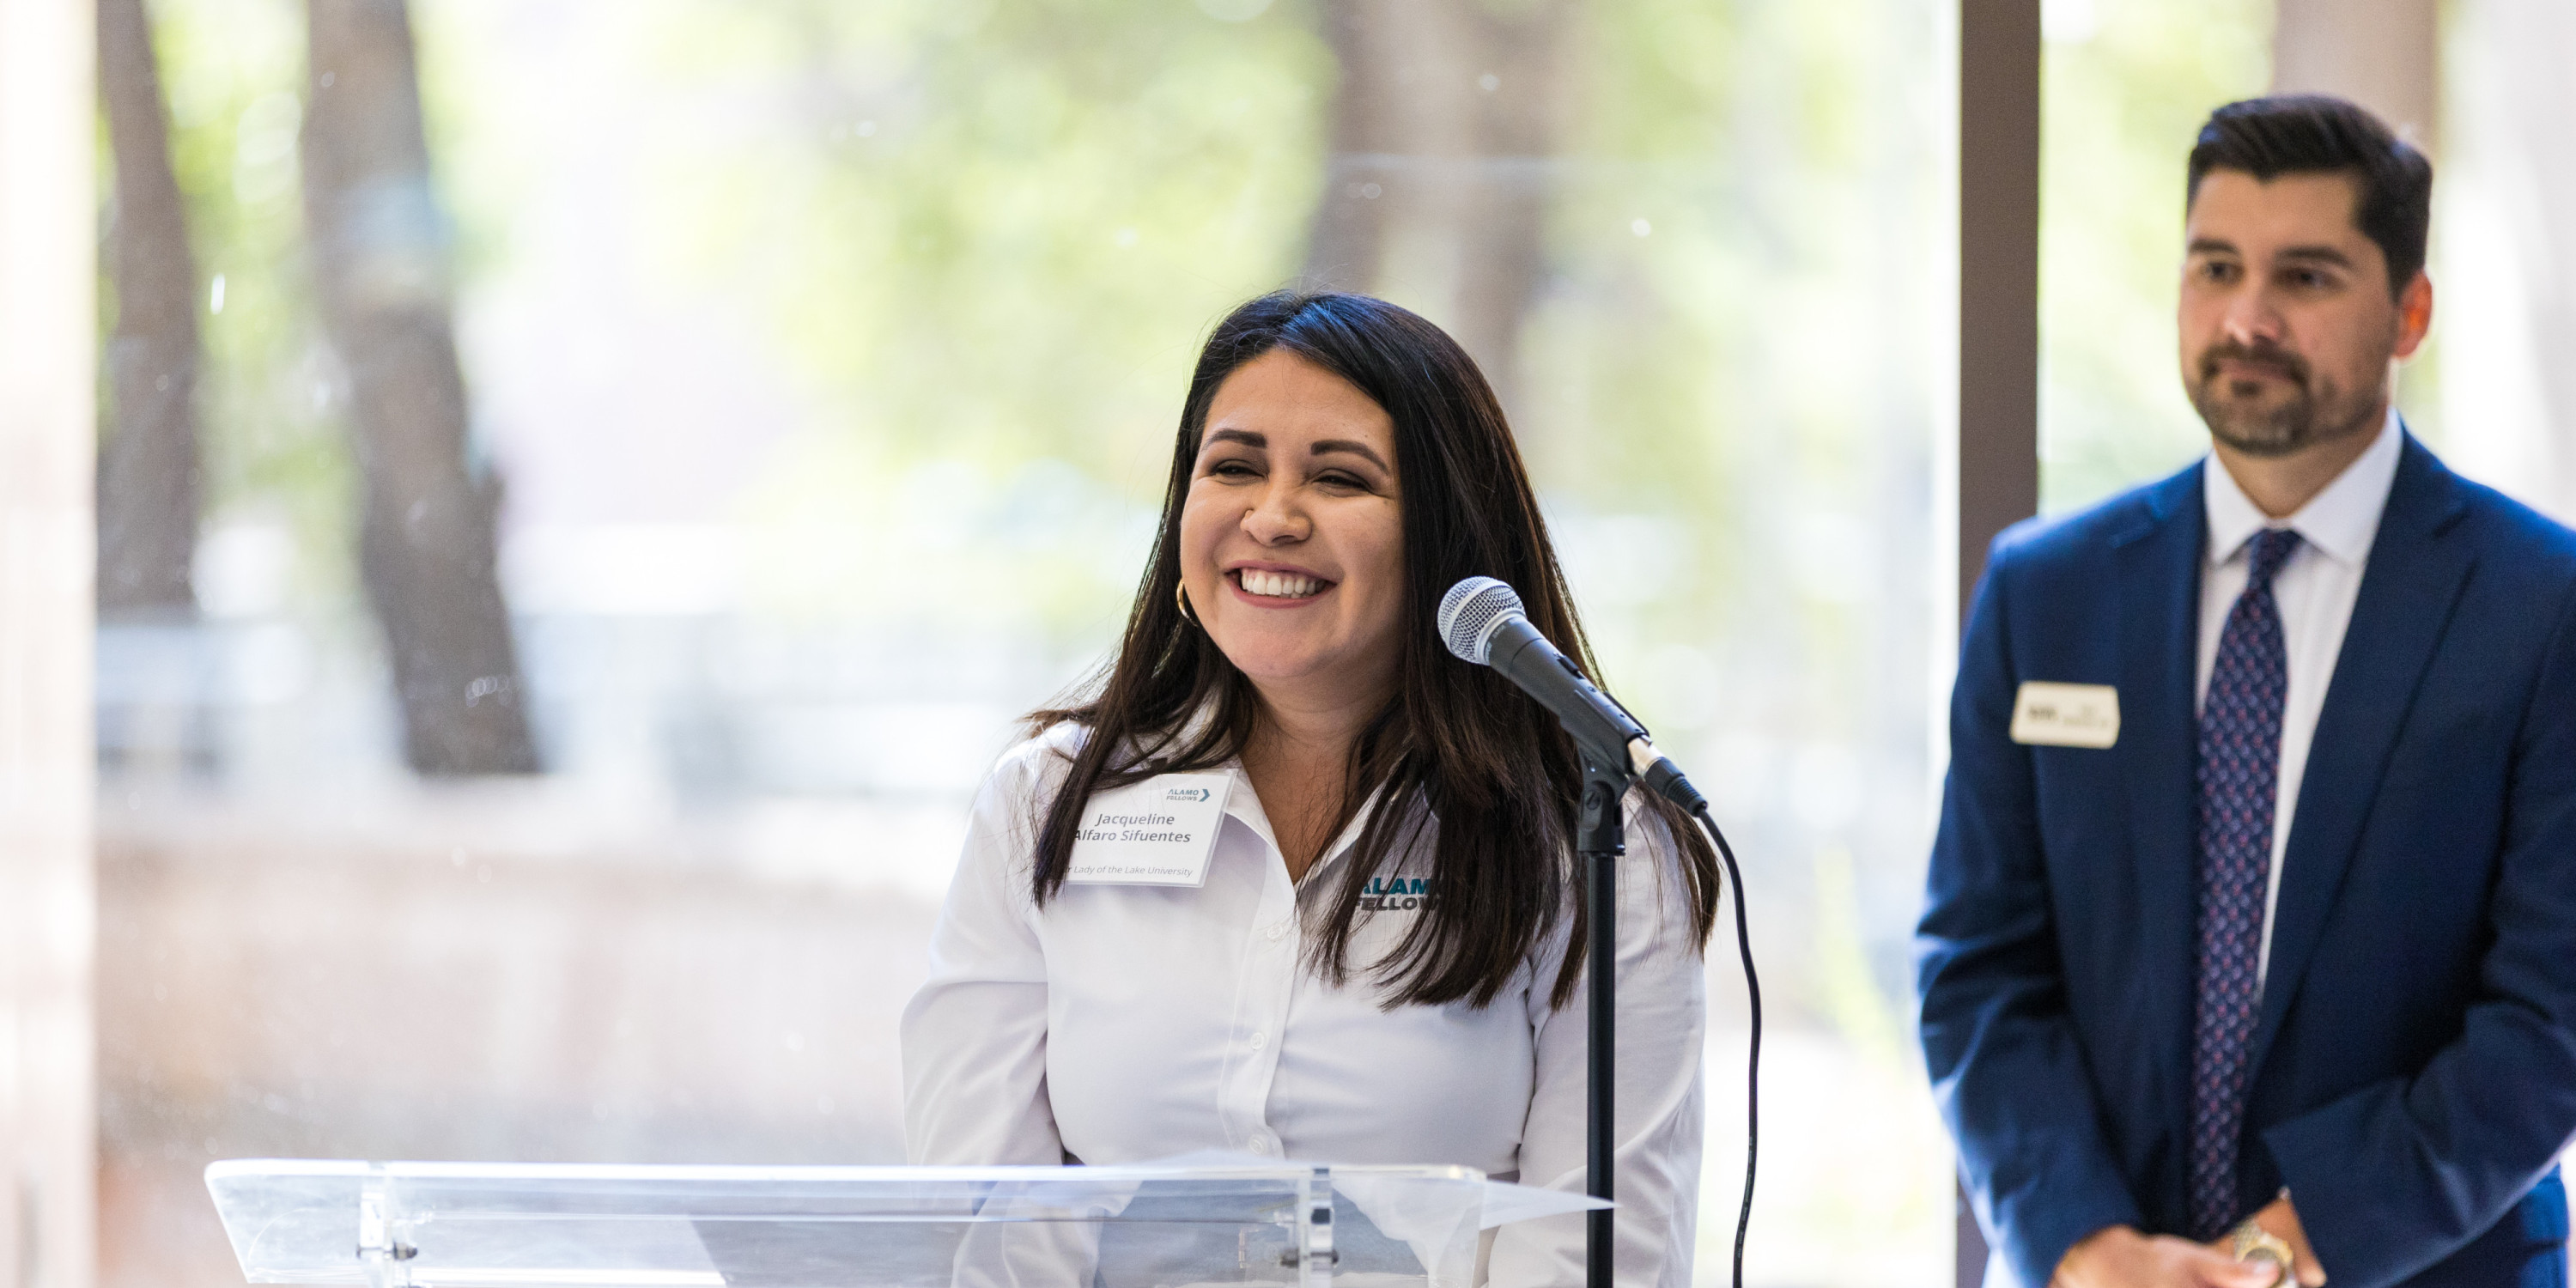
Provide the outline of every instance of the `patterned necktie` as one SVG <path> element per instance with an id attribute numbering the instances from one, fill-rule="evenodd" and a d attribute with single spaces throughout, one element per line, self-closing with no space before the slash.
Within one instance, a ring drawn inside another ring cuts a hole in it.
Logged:
<path id="1" fill-rule="evenodd" d="M 2238 1145 L 2243 1119 L 2249 1045 L 2260 1012 L 2259 955 L 2274 828 L 2280 737 L 2286 685 L 2286 646 L 2271 581 L 2300 541 L 2292 530 L 2265 529 L 2252 540 L 2248 580 L 2223 627 L 2198 729 L 2198 885 L 2193 1090 L 2189 1163 L 2193 1237 L 2212 1240 L 2235 1220 Z"/>

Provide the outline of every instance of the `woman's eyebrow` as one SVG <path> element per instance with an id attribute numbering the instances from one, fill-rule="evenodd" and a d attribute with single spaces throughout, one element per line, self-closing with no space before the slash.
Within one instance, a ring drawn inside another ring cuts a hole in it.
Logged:
<path id="1" fill-rule="evenodd" d="M 1259 449 L 1267 449 L 1267 437 L 1257 432 L 1227 428 L 1209 432 L 1202 446 L 1225 442 L 1233 442 Z"/>
<path id="2" fill-rule="evenodd" d="M 1338 452 L 1358 455 L 1376 465 L 1379 469 L 1391 472 L 1391 468 L 1376 451 L 1364 443 L 1354 440 L 1326 439 L 1315 442 L 1310 448 L 1310 456 L 1319 456 Z"/>

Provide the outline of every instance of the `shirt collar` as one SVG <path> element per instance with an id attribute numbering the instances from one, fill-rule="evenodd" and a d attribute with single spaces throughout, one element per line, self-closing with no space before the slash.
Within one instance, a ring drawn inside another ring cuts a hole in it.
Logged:
<path id="1" fill-rule="evenodd" d="M 1247 827 L 1275 852 L 1280 848 L 1274 829 L 1244 772 L 1239 754 L 1209 772 L 1228 772 L 1234 779 L 1222 813 Z M 1307 874 L 1308 880 L 1333 865 L 1355 845 L 1385 797 L 1388 785 L 1382 783 L 1367 797 L 1336 838 L 1327 845 Z M 1219 705 L 1212 701 L 1202 704 L 1185 723 L 1174 743 L 1184 744 L 1200 735 L 1215 717 Z"/>
<path id="2" fill-rule="evenodd" d="M 2205 462 L 2203 473 L 2207 533 L 2206 558 L 2212 568 L 2236 558 L 2256 533 L 2267 527 L 2287 527 L 2297 532 L 2304 542 L 2337 561 L 2358 567 L 2367 557 L 2392 488 L 2402 450 L 2402 420 L 2392 404 L 2373 443 L 2309 502 L 2283 522 L 2269 519 L 2249 498 L 2214 454 Z"/>
<path id="3" fill-rule="evenodd" d="M 1279 849 L 1277 837 L 1237 757 L 1221 767 L 1236 779 L 1228 795 L 1224 813 L 1249 828 L 1274 851 Z M 1357 842 L 1386 796 L 1387 786 L 1381 783 L 1365 800 L 1340 832 L 1323 850 L 1299 885 L 1310 883 L 1317 874 L 1334 866 Z"/>

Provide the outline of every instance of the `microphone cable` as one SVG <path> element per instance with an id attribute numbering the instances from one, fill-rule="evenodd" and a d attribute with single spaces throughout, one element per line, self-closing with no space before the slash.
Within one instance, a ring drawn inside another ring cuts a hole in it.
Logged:
<path id="1" fill-rule="evenodd" d="M 1734 892 L 1734 922 L 1749 1004 L 1750 1034 L 1747 1074 L 1747 1139 L 1745 1149 L 1745 1177 L 1733 1248 L 1732 1281 L 1734 1288 L 1743 1288 L 1745 1248 L 1754 1193 L 1758 1156 L 1758 1074 L 1762 1034 L 1762 1006 L 1758 977 L 1750 944 L 1744 882 L 1737 859 L 1704 798 L 1697 803 L 1692 815 L 1715 841 Z"/>

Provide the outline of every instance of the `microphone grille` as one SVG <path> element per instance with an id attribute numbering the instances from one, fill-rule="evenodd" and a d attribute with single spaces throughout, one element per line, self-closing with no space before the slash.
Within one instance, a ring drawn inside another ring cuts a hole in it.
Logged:
<path id="1" fill-rule="evenodd" d="M 1438 611 L 1438 625 L 1444 644 L 1456 657 L 1480 665 L 1489 664 L 1489 650 L 1494 631 L 1507 620 L 1526 616 L 1522 601 L 1510 585 L 1491 577 L 1475 576 L 1458 581 L 1444 596 Z"/>

